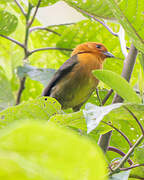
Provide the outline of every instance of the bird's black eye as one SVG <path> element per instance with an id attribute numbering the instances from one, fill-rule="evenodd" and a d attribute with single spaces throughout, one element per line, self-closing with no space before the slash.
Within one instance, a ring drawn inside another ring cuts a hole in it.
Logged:
<path id="1" fill-rule="evenodd" d="M 101 47 L 101 45 L 96 45 L 96 47 L 100 49 Z"/>

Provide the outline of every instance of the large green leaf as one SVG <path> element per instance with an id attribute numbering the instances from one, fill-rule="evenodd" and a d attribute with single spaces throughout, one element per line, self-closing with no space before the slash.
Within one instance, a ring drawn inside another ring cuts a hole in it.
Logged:
<path id="1" fill-rule="evenodd" d="M 49 6 L 57 2 L 58 1 L 60 0 L 41 0 L 40 7 Z M 32 5 L 37 6 L 39 0 L 28 0 Z"/>
<path id="2" fill-rule="evenodd" d="M 65 47 L 70 48 L 72 49 L 76 47 L 76 45 L 86 42 L 93 41 L 94 43 L 94 41 L 103 43 L 111 52 L 114 50 L 117 52 L 118 52 L 117 56 L 121 55 L 122 57 L 122 54 L 120 54 L 120 48 L 118 39 L 109 33 L 102 25 L 97 22 L 92 21 L 88 20 L 84 20 L 80 22 L 73 25 L 68 28 L 63 32 L 61 37 L 57 43 L 57 47 Z M 115 26 L 116 27 L 112 26 L 116 29 L 114 30 L 118 30 L 118 26 L 116 24 Z M 119 47 L 119 48 L 117 47 L 118 45 Z M 70 54 L 69 52 L 68 54 Z"/>
<path id="3" fill-rule="evenodd" d="M 114 0 L 108 0 L 109 8 L 112 10 L 114 15 L 123 27 L 132 40 L 134 44 L 140 51 L 144 52 L 144 16 L 143 12 L 144 6 L 143 0 L 123 0 L 123 1 L 119 7 L 118 3 Z"/>
<path id="4" fill-rule="evenodd" d="M 59 103 L 53 98 L 49 97 L 42 97 L 34 100 L 29 101 L 22 103 L 21 104 L 16 106 L 10 107 L 9 108 L 4 110 L 5 111 L 0 112 L 0 127 L 3 127 L 12 122 L 15 121 L 22 119 L 32 118 L 36 120 L 37 119 L 43 119 L 47 120 L 53 115 L 59 113 L 61 113 L 61 107 Z"/>
<path id="5" fill-rule="evenodd" d="M 81 9 L 92 15 L 102 18 L 110 19 L 114 19 L 114 16 L 111 10 L 108 5 L 106 0 L 101 1 L 97 0 L 74 0 L 76 1 L 72 0 L 65 0 L 66 4 L 67 3 L 74 8 L 78 10 Z"/>
<path id="6" fill-rule="evenodd" d="M 83 114 L 82 111 L 79 111 L 77 112 L 65 114 L 57 114 L 53 116 L 49 119 L 49 122 L 53 122 L 59 125 L 59 126 L 66 127 L 72 129 L 76 132 L 81 135 L 87 135 L 87 124 L 86 121 L 88 119 L 85 119 Z M 98 138 L 100 133 L 102 134 L 107 132 L 111 130 L 112 129 L 108 126 L 104 124 L 101 124 L 101 126 L 99 126 L 89 134 L 88 135 L 90 137 L 94 139 L 95 142 Z"/>
<path id="7" fill-rule="evenodd" d="M 16 28 L 18 23 L 18 20 L 16 16 L 6 11 L 0 11 L 0 34 L 4 35 L 8 35 L 12 33 L 14 31 L 15 31 Z"/>
<path id="8" fill-rule="evenodd" d="M 21 122 L 12 124 L 9 128 L 7 128 L 2 132 L 1 130 L 0 137 L 0 177 L 3 177 L 3 179 L 8 180 L 14 179 L 17 180 L 31 180 L 29 179 L 38 180 L 61 180 L 65 179 L 76 180 L 76 179 L 83 180 L 87 179 L 88 180 L 96 179 L 99 180 L 107 180 L 107 175 L 106 164 L 102 153 L 98 146 L 87 139 L 83 137 L 78 136 L 67 130 L 59 128 L 49 123 L 49 124 L 41 122 L 35 122 L 31 120 L 31 122 Z"/>
<path id="9" fill-rule="evenodd" d="M 142 102 L 141 101 L 139 97 L 135 92 L 127 81 L 119 75 L 111 71 L 105 70 L 96 70 L 95 69 L 94 74 L 97 78 L 105 83 L 110 87 L 116 91 L 126 102 L 138 103 Z"/>

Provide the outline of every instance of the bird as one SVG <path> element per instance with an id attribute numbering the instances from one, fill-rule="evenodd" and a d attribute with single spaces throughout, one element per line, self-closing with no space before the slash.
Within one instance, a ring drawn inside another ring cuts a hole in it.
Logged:
<path id="1" fill-rule="evenodd" d="M 62 108 L 62 109 L 66 109 L 71 108 L 75 111 L 79 111 L 81 107 L 89 98 L 98 85 L 99 81 L 92 73 L 92 71 L 98 69 L 102 69 L 103 67 L 103 63 L 106 58 L 114 58 L 114 55 L 112 53 L 108 52 L 107 48 L 101 43 L 97 42 L 86 42 L 81 44 L 76 46 L 76 47 L 72 52 L 71 57 L 66 61 L 64 63 L 56 72 L 48 84 L 44 89 L 42 93 L 42 96 L 49 96 L 54 98 L 61 104 Z"/>

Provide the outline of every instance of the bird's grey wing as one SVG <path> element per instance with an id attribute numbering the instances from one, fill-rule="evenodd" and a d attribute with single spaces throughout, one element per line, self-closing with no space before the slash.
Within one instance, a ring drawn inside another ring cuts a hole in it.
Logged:
<path id="1" fill-rule="evenodd" d="M 78 55 L 75 55 L 71 57 L 56 71 L 56 72 L 53 77 L 50 81 L 48 85 L 47 85 L 43 91 L 42 96 L 50 96 L 52 88 L 56 85 L 58 81 L 71 71 L 74 66 L 78 63 L 77 56 Z"/>

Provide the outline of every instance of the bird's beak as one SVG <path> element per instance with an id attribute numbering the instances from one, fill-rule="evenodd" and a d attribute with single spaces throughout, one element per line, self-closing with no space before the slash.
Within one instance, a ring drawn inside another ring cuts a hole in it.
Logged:
<path id="1" fill-rule="evenodd" d="M 114 58 L 116 57 L 111 53 L 107 51 L 107 52 L 102 53 L 107 56 L 105 57 Z"/>

